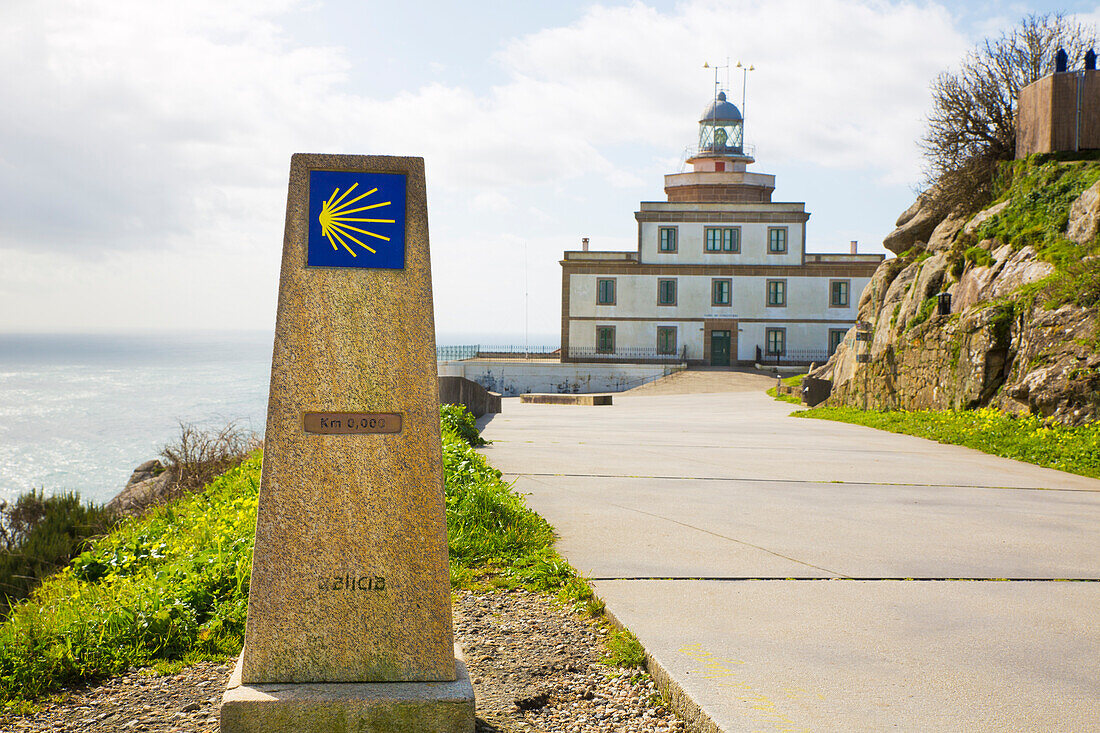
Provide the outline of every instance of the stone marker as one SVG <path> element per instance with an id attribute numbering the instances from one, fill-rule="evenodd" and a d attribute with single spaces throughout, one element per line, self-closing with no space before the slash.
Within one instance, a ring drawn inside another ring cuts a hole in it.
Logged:
<path id="1" fill-rule="evenodd" d="M 453 644 L 424 172 L 421 158 L 297 154 L 292 157 L 255 546 L 244 649 L 222 703 L 222 732 L 397 731 L 474 731 L 473 689 Z"/>

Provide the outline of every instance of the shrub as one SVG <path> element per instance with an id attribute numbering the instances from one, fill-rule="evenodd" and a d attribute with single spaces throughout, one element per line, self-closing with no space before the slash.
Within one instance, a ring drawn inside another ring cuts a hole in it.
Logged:
<path id="1" fill-rule="evenodd" d="M 978 246 L 971 246 L 965 250 L 964 255 L 965 261 L 971 263 L 976 266 L 989 267 L 993 262 L 992 256 L 989 251 L 982 247 Z"/>
<path id="2" fill-rule="evenodd" d="M 58 571 L 83 550 L 89 538 L 106 533 L 113 523 L 113 515 L 102 507 L 80 501 L 79 495 L 74 492 L 47 497 L 39 490 L 23 494 L 14 503 L 0 502 L 0 614 L 6 614 L 11 603 L 25 597 L 46 577 Z"/>
<path id="3" fill-rule="evenodd" d="M 444 404 L 440 407 L 441 428 L 445 430 L 451 430 L 471 446 L 480 446 L 488 444 L 481 436 L 477 428 L 474 416 L 468 412 L 464 405 Z"/>
<path id="4" fill-rule="evenodd" d="M 211 430 L 202 430 L 191 424 L 181 423 L 179 438 L 176 442 L 165 447 L 161 453 L 167 467 L 174 477 L 173 497 L 200 490 L 210 482 L 230 469 L 238 465 L 260 446 L 260 442 L 254 434 L 238 429 L 234 423 L 229 423 L 222 428 Z"/>
<path id="5" fill-rule="evenodd" d="M 906 325 L 906 330 L 912 329 L 928 320 L 937 307 L 938 297 L 934 295 L 924 300 L 913 317 Z"/>

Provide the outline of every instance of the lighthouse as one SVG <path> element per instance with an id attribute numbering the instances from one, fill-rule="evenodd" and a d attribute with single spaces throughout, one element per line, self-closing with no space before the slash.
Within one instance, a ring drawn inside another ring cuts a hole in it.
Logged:
<path id="1" fill-rule="evenodd" d="M 753 148 L 745 143 L 743 113 L 718 90 L 698 118 L 698 133 L 681 172 L 664 175 L 665 201 L 642 201 L 634 215 L 638 226 L 637 249 L 619 252 L 581 250 L 563 253 L 562 362 L 582 363 L 641 361 L 727 367 L 758 363 L 794 365 L 824 362 L 855 322 L 858 298 L 883 256 L 806 252 L 808 212 L 802 202 L 772 202 L 776 176 L 747 170 L 755 161 Z"/>

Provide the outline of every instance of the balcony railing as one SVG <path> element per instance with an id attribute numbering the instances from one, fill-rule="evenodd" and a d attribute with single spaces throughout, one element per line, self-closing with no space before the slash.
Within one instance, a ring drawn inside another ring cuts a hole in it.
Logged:
<path id="1" fill-rule="evenodd" d="M 705 146 L 702 148 L 695 146 L 687 146 L 684 150 L 681 158 L 680 173 L 687 171 L 687 161 L 700 155 L 725 155 L 749 157 L 755 159 L 756 155 L 756 146 L 747 144 L 741 146 L 740 152 L 736 152 L 733 147 L 720 148 L 716 150 Z"/>
<path id="2" fill-rule="evenodd" d="M 602 362 L 672 363 L 683 363 L 686 359 L 686 346 L 672 353 L 659 353 L 656 348 L 618 348 L 610 350 L 600 349 L 595 347 L 569 346 L 568 351 L 568 358 L 573 361 Z"/>
<path id="3" fill-rule="evenodd" d="M 810 349 L 799 350 L 795 349 L 788 349 L 780 354 L 771 354 L 761 347 L 756 346 L 756 363 L 763 365 L 767 364 L 784 365 L 808 365 L 812 363 L 823 364 L 828 358 L 828 352 L 824 350 Z"/>

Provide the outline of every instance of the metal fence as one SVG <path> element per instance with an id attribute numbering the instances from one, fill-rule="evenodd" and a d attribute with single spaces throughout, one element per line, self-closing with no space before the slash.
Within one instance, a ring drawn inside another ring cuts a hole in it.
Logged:
<path id="1" fill-rule="evenodd" d="M 478 345 L 478 356 L 482 358 L 527 358 L 534 357 L 538 358 L 555 357 L 560 353 L 559 347 L 551 346 L 498 345 Z"/>
<path id="2" fill-rule="evenodd" d="M 568 350 L 568 358 L 572 360 L 598 362 L 606 361 L 611 362 L 669 363 L 680 363 L 686 361 L 686 346 L 677 352 L 669 353 L 658 353 L 657 348 L 617 348 L 613 350 L 602 350 L 592 347 L 570 346 Z"/>
<path id="3" fill-rule="evenodd" d="M 478 345 L 457 345 L 453 346 L 436 346 L 437 357 L 437 361 L 460 361 L 474 358 L 478 355 Z"/>
<path id="4" fill-rule="evenodd" d="M 559 348 L 552 346 L 494 345 L 478 345 L 437 346 L 437 361 L 458 361 L 476 358 L 510 358 L 515 359 L 556 357 L 559 353 Z"/>
<path id="5" fill-rule="evenodd" d="M 824 350 L 801 350 L 787 349 L 781 354 L 768 354 L 758 345 L 756 351 L 756 361 L 760 364 L 803 364 L 807 365 L 812 363 L 823 364 L 828 359 L 829 353 Z"/>

